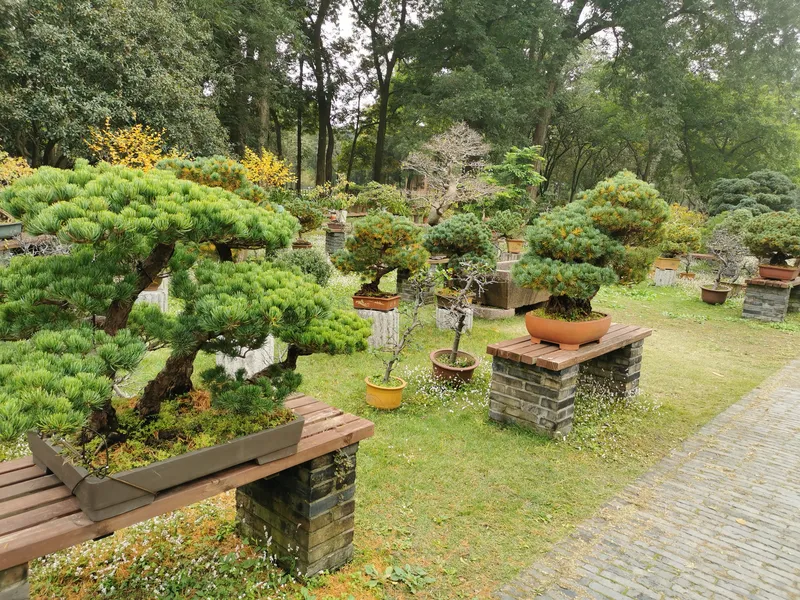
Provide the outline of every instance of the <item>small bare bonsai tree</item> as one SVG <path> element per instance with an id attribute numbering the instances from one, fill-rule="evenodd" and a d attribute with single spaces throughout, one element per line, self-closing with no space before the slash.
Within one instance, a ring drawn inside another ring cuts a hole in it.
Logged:
<path id="1" fill-rule="evenodd" d="M 453 126 L 447 131 L 432 138 L 417 151 L 411 153 L 403 163 L 403 168 L 419 173 L 426 179 L 428 191 L 424 196 L 430 208 L 428 223 L 435 226 L 447 210 L 457 204 L 477 201 L 497 193 L 501 188 L 489 182 L 482 176 L 486 165 L 484 158 L 491 149 L 480 134 L 462 122 Z"/>
<path id="2" fill-rule="evenodd" d="M 492 268 L 486 262 L 461 262 L 456 278 L 451 270 L 449 276 L 451 280 L 451 285 L 457 285 L 456 294 L 451 297 L 447 310 L 453 325 L 454 335 L 447 361 L 451 366 L 469 366 L 467 365 L 459 365 L 458 357 L 461 340 L 465 330 L 471 303 L 471 298 L 475 293 L 481 294 L 487 285 L 494 281 Z"/>
<path id="3" fill-rule="evenodd" d="M 740 236 L 732 233 L 721 227 L 715 230 L 707 243 L 707 250 L 716 258 L 716 275 L 713 289 L 719 291 L 723 278 L 733 282 L 739 277 L 748 254 L 747 249 Z"/>

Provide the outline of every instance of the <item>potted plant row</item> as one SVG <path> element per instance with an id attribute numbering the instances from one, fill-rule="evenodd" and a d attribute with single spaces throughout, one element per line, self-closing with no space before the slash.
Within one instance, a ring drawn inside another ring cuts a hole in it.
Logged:
<path id="1" fill-rule="evenodd" d="M 346 240 L 344 248 L 330 257 L 334 265 L 345 274 L 356 273 L 362 278 L 363 284 L 353 297 L 353 308 L 383 311 L 391 311 L 399 306 L 400 296 L 395 293 L 385 292 L 380 289 L 381 278 L 399 268 L 413 274 L 426 267 L 429 255 L 422 244 L 422 230 L 408 218 L 396 216 L 386 212 L 375 212 L 368 215 L 355 224 L 352 235 Z"/>
<path id="2" fill-rule="evenodd" d="M 668 207 L 653 187 L 637 179 L 630 172 L 621 172 L 614 177 L 601 182 L 577 201 L 540 216 L 528 230 L 528 251 L 513 268 L 513 277 L 518 285 L 535 289 L 546 289 L 552 294 L 545 306 L 526 315 L 526 326 L 534 344 L 544 341 L 558 344 L 563 350 L 577 350 L 581 345 L 598 340 L 607 332 L 611 324 L 611 316 L 593 310 L 591 302 L 601 286 L 614 283 L 617 279 L 616 269 L 625 264 L 626 247 L 646 247 L 660 243 L 663 224 L 668 214 Z"/>
<path id="3" fill-rule="evenodd" d="M 220 248 L 262 248 L 268 256 L 288 244 L 299 227 L 297 220 L 274 204 L 253 202 L 228 191 L 177 180 L 172 172 L 157 169 L 146 173 L 100 163 L 96 168 L 78 160 L 74 170 L 39 169 L 33 177 L 17 182 L 0 193 L 0 204 L 35 234 L 58 235 L 73 242 L 69 254 L 13 260 L 0 274 L 0 336 L 21 341 L 0 343 L 0 354 L 8 358 L 0 372 L 0 387 L 7 391 L 24 382 L 26 394 L 0 393 L 0 435 L 11 438 L 33 427 L 28 439 L 36 463 L 54 472 L 74 493 L 89 519 L 104 519 L 150 502 L 165 489 L 243 462 L 272 460 L 294 452 L 303 428 L 302 419 L 282 406 L 283 400 L 301 384 L 296 369 L 298 358 L 315 352 L 340 353 L 365 349 L 370 324 L 351 313 L 334 309 L 330 295 L 304 275 L 263 261 L 235 263 Z M 195 390 L 192 378 L 195 359 L 200 352 L 237 354 L 240 347 L 261 347 L 270 334 L 287 345 L 284 359 L 246 379 L 243 370 L 232 380 L 219 368 L 203 373 L 203 389 Z M 136 399 L 114 399 L 115 385 L 135 368 L 147 348 L 170 348 L 165 364 Z M 162 314 L 155 306 L 133 302 L 158 273 L 169 273 L 180 311 Z M 228 261 L 203 258 L 198 246 L 212 243 Z M 100 196 L 110 201 L 86 203 Z M 57 325 L 60 331 L 39 331 Z M 149 207 L 131 212 L 129 206 Z"/>

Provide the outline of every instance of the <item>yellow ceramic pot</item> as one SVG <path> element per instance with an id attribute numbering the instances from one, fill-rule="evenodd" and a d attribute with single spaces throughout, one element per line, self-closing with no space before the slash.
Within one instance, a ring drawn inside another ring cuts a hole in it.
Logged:
<path id="1" fill-rule="evenodd" d="M 402 401 L 402 396 L 403 390 L 407 385 L 406 381 L 398 377 L 392 377 L 393 382 L 399 382 L 399 384 L 392 387 L 377 385 L 371 382 L 369 377 L 365 378 L 367 388 L 366 393 L 366 400 L 369 405 L 379 409 L 389 410 L 398 408 Z"/>

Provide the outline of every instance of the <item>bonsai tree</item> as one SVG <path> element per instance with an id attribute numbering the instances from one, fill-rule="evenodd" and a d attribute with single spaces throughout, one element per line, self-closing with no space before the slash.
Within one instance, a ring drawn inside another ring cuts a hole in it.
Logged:
<path id="1" fill-rule="evenodd" d="M 525 222 L 525 218 L 517 212 L 509 210 L 504 210 L 497 213 L 489 219 L 488 224 L 490 230 L 498 236 L 504 239 L 515 239 L 520 235 Z"/>
<path id="2" fill-rule="evenodd" d="M 402 269 L 413 274 L 424 267 L 429 256 L 422 244 L 422 230 L 405 217 L 399 217 L 386 213 L 371 213 L 354 226 L 353 235 L 346 240 L 344 248 L 333 255 L 331 259 L 335 267 L 346 274 L 353 273 L 360 274 L 364 283 L 356 295 L 365 296 L 376 296 L 385 295 L 379 288 L 382 277 L 397 269 Z"/>
<path id="3" fill-rule="evenodd" d="M 746 209 L 756 215 L 774 211 L 787 211 L 800 207 L 800 190 L 786 175 L 773 171 L 764 170 L 752 173 L 745 178 L 731 179 L 719 179 L 714 182 L 709 195 L 708 206 L 709 214 L 716 215 L 726 211 L 733 211 L 739 209 Z"/>
<path id="4" fill-rule="evenodd" d="M 638 179 L 630 171 L 623 171 L 599 183 L 591 190 L 581 195 L 578 202 L 583 205 L 598 230 L 613 238 L 625 248 L 625 252 L 616 258 L 613 266 L 619 276 L 627 283 L 634 283 L 644 279 L 655 256 L 652 249 L 659 247 L 662 240 L 664 225 L 669 216 L 669 208 L 656 189 L 647 183 Z"/>
<path id="5" fill-rule="evenodd" d="M 496 193 L 500 188 L 488 181 L 483 175 L 486 157 L 491 149 L 480 134 L 472 129 L 465 123 L 458 123 L 445 132 L 435 136 L 418 150 L 411 153 L 403 163 L 403 169 L 417 172 L 426 179 L 427 189 L 422 195 L 429 206 L 429 223 L 436 226 L 444 214 L 453 206 L 477 202 Z"/>
<path id="6" fill-rule="evenodd" d="M 456 272 L 460 270 L 459 265 L 466 262 L 481 263 L 493 268 L 496 262 L 497 251 L 491 240 L 491 234 L 488 226 L 480 221 L 474 214 L 466 213 L 456 215 L 430 229 L 425 235 L 424 246 L 432 256 L 445 256 L 449 259 L 448 268 Z"/>
<path id="7" fill-rule="evenodd" d="M 762 214 L 753 218 L 745 228 L 744 242 L 753 254 L 760 259 L 767 260 L 770 265 L 779 266 L 787 266 L 788 259 L 800 257 L 800 213 L 794 210 L 787 212 L 771 212 Z"/>
<path id="8" fill-rule="evenodd" d="M 172 173 L 157 169 L 147 172 L 102 164 L 92 167 L 80 160 L 73 171 L 41 167 L 30 177 L 20 180 L 0 193 L 0 206 L 22 221 L 24 229 L 32 235 L 50 234 L 74 248 L 69 255 L 12 260 L 9 268 L 0 271 L 1 308 L 0 317 L 0 335 L 12 337 L 28 335 L 21 330 L 56 322 L 78 322 L 91 317 L 111 336 L 126 326 L 135 300 L 160 274 L 182 269 L 188 252 L 200 244 L 213 243 L 222 260 L 232 260 L 231 248 L 258 248 L 270 253 L 288 244 L 298 227 L 297 222 L 290 214 L 271 205 L 257 206 L 221 188 L 211 188 L 178 179 Z M 14 321 L 23 314 L 21 324 Z"/>
<path id="9" fill-rule="evenodd" d="M 670 216 L 663 229 L 663 238 L 659 247 L 662 256 L 669 258 L 677 257 L 699 251 L 701 244 L 701 227 L 704 220 L 702 215 L 674 203 L 670 208 Z"/>
<path id="10" fill-rule="evenodd" d="M 191 181 L 210 187 L 218 187 L 231 192 L 245 189 L 253 185 L 248 176 L 248 172 L 245 166 L 235 160 L 222 156 L 217 155 L 209 157 L 202 157 L 194 159 L 178 158 L 169 158 L 161 160 L 156 164 L 156 168 L 173 172 L 178 178 Z"/>
<path id="11" fill-rule="evenodd" d="M 303 252 L 287 251 L 280 251 L 272 261 L 275 266 L 280 269 L 289 271 L 296 270 L 312 278 L 312 280 L 320 286 L 325 287 L 333 272 L 333 268 L 325 255 L 320 251 L 316 249 L 309 249 Z"/>
<path id="12" fill-rule="evenodd" d="M 616 283 L 617 276 L 612 266 L 624 256 L 624 246 L 598 229 L 583 203 L 573 203 L 540 216 L 528 230 L 529 249 L 513 267 L 512 274 L 514 280 L 519 286 L 537 289 L 546 289 L 552 294 L 545 307 L 545 312 L 548 317 L 566 320 L 587 320 L 592 318 L 591 301 L 602 286 Z"/>
<path id="13" fill-rule="evenodd" d="M 720 289 L 722 279 L 725 278 L 732 282 L 739 277 L 748 253 L 746 248 L 740 236 L 721 227 L 715 230 L 707 244 L 707 249 L 716 259 L 714 290 Z"/>
<path id="14" fill-rule="evenodd" d="M 346 214 L 345 211 L 356 202 L 356 197 L 347 192 L 349 183 L 345 178 L 340 176 L 336 184 L 329 182 L 314 188 L 308 192 L 305 198 L 320 208 L 335 211 L 339 222 L 344 222 Z"/>
<path id="15" fill-rule="evenodd" d="M 319 228 L 324 220 L 324 214 L 320 208 L 312 202 L 304 198 L 296 198 L 292 199 L 286 199 L 283 204 L 284 208 L 293 216 L 297 219 L 300 224 L 298 242 L 306 242 L 303 235 Z"/>

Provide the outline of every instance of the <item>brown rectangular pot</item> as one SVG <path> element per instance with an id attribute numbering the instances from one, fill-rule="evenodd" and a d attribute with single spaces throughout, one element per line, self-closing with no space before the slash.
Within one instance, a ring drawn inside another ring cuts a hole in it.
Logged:
<path id="1" fill-rule="evenodd" d="M 356 295 L 352 296 L 354 309 L 367 309 L 387 312 L 399 307 L 400 299 L 400 295 L 384 296 L 365 296 Z"/>
<path id="2" fill-rule="evenodd" d="M 234 439 L 224 444 L 194 451 L 145 466 L 104 477 L 92 475 L 83 467 L 74 465 L 61 455 L 61 447 L 48 440 L 40 438 L 37 432 L 29 431 L 27 435 L 34 462 L 39 467 L 55 474 L 75 495 L 83 512 L 93 521 L 103 520 L 151 503 L 158 493 L 199 478 L 255 460 L 261 465 L 296 453 L 304 425 L 304 418 L 298 415 L 295 420 L 275 428 Z"/>
<path id="3" fill-rule="evenodd" d="M 512 277 L 511 271 L 516 261 L 502 261 L 497 264 L 492 283 L 485 286 L 483 293 L 478 300 L 483 305 L 506 309 L 515 309 L 532 306 L 548 301 L 550 294 L 544 290 L 535 290 L 521 287 L 515 284 Z"/>

